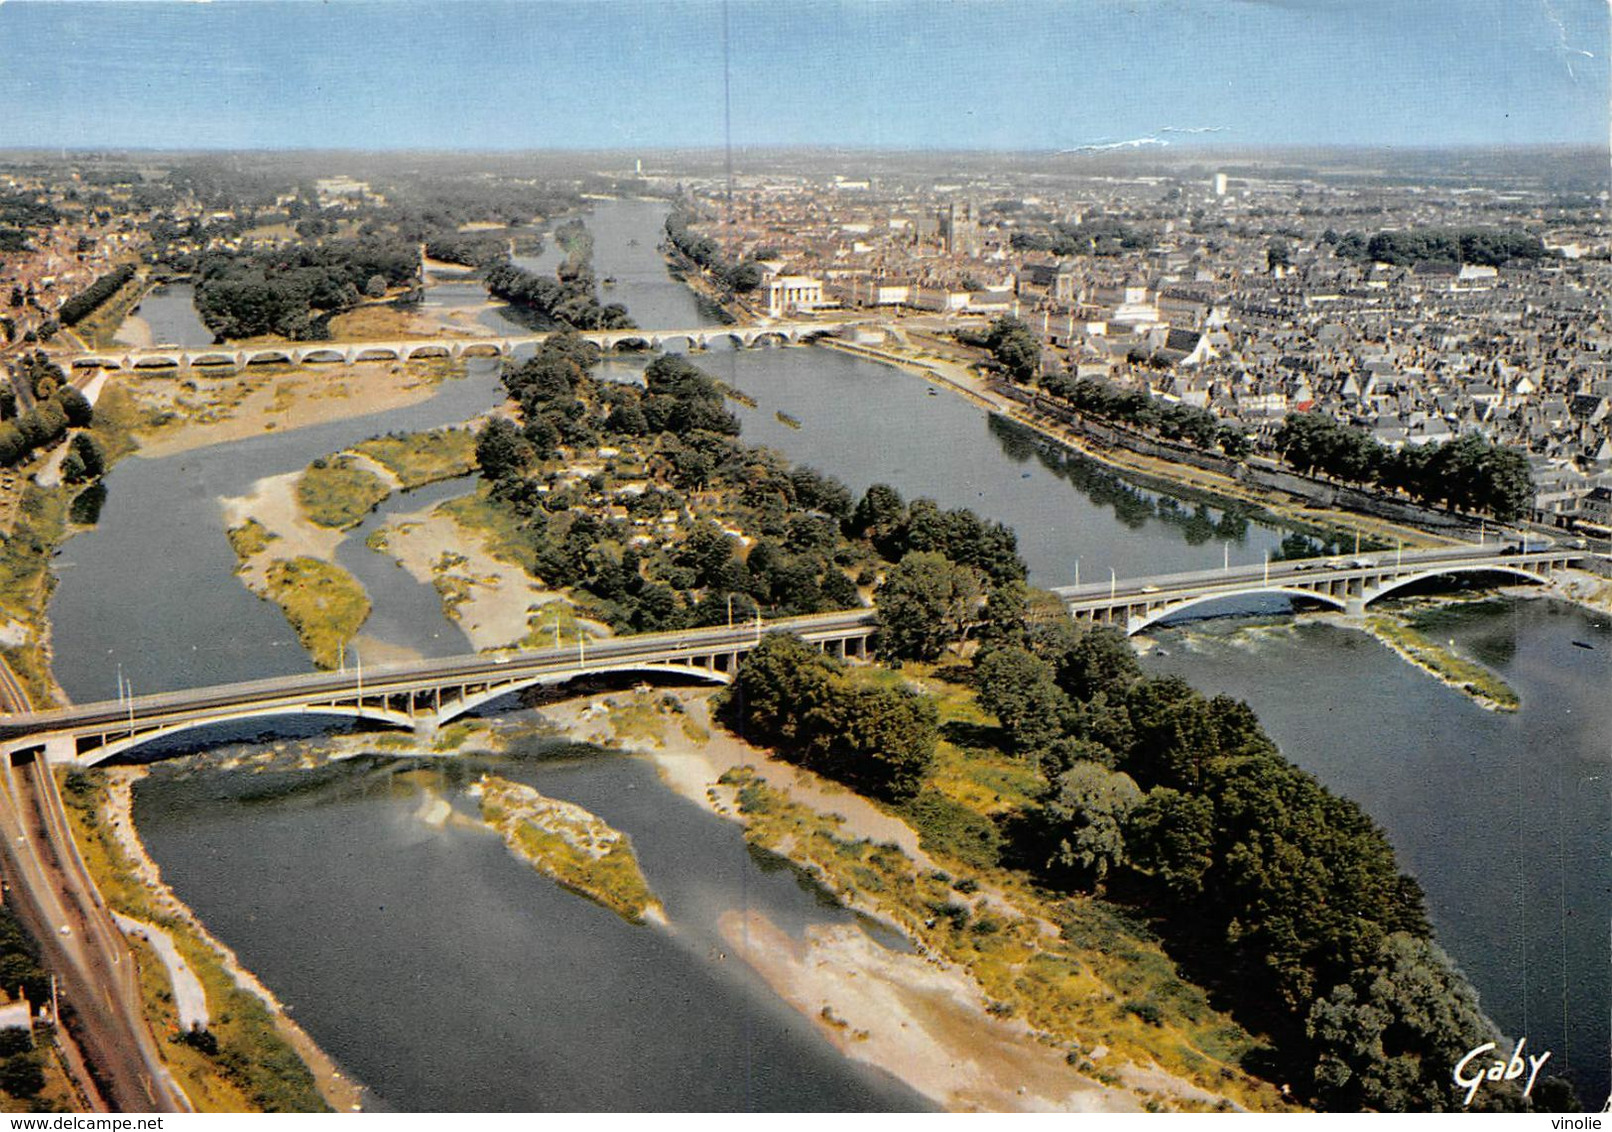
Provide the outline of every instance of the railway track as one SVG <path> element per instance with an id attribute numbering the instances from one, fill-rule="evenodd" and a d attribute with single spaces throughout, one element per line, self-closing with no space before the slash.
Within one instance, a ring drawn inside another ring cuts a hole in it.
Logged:
<path id="1" fill-rule="evenodd" d="M 192 1108 L 161 1062 L 156 1042 L 144 1017 L 138 969 L 90 879 L 73 842 L 50 768 L 40 759 L 27 759 L 0 769 L 0 834 L 4 839 L 0 857 L 9 881 L 8 904 L 39 943 L 46 966 L 55 973 L 65 1004 L 61 1020 L 88 1067 L 85 1095 L 113 1110 L 125 1112 L 188 1111 Z"/>

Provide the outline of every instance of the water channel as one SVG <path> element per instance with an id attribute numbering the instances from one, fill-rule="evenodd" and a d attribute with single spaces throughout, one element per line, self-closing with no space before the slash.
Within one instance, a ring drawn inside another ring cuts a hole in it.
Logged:
<path id="1" fill-rule="evenodd" d="M 712 1107 L 901 1107 L 913 1098 L 812 1043 L 812 1030 L 742 972 L 712 968 L 693 924 L 713 922 L 712 907 L 748 907 L 774 879 L 746 856 L 734 829 L 677 800 L 636 760 L 583 758 L 521 763 L 512 773 L 589 807 L 630 833 L 679 930 L 672 940 L 621 923 L 515 864 L 494 839 L 419 825 L 416 794 L 383 763 L 352 764 L 315 788 L 268 797 L 242 772 L 149 780 L 137 793 L 140 824 L 174 886 L 386 1104 L 407 1108 Z M 1152 666 L 1249 700 L 1288 756 L 1367 806 L 1425 888 L 1441 940 L 1466 970 L 1504 1030 L 1554 1054 L 1587 1099 L 1606 1095 L 1610 883 L 1607 621 L 1545 600 L 1462 608 L 1439 633 L 1498 670 L 1524 697 L 1520 714 L 1489 715 L 1358 633 L 1324 625 L 1249 627 L 1246 620 L 1164 631 Z M 839 477 L 856 492 L 878 481 L 1010 524 L 1039 584 L 1257 561 L 1286 532 L 1130 483 L 889 368 L 817 348 L 705 352 L 698 363 L 757 400 L 739 411 L 747 437 Z M 131 458 L 112 473 L 100 527 L 64 548 L 52 610 L 58 679 L 77 701 L 113 696 L 119 664 L 138 692 L 303 670 L 309 665 L 277 610 L 238 584 L 218 500 L 373 434 L 464 420 L 498 398 L 494 367 L 480 361 L 422 405 L 158 460 Z M 666 273 L 655 250 L 663 204 L 600 201 L 591 213 L 596 273 L 647 328 L 713 325 L 717 316 Z M 426 653 L 458 651 L 457 628 L 389 561 L 362 562 L 361 534 L 340 552 L 376 597 L 374 633 Z M 690 1033 L 711 1034 L 712 1052 L 688 1091 L 611 1092 L 561 1056 L 564 1047 L 619 1039 L 609 1054 L 674 1075 Z M 796 925 L 820 911 L 790 880 L 767 907 Z M 799 1072 L 826 1082 L 807 1099 L 787 1080 Z M 427 1062 L 437 1069 L 416 1089 L 401 1067 Z M 751 1042 L 761 1032 L 777 1040 L 765 1058 Z M 403 497 L 386 506 L 410 511 L 424 501 Z M 630 379 L 631 361 L 607 367 Z"/>

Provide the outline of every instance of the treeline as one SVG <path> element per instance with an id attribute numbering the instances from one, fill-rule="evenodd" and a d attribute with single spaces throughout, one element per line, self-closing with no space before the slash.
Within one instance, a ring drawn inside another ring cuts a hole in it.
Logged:
<path id="1" fill-rule="evenodd" d="M 490 267 L 508 256 L 508 236 L 500 233 L 447 231 L 436 233 L 425 241 L 426 255 L 435 260 L 476 268 Z"/>
<path id="2" fill-rule="evenodd" d="M 328 319 L 359 304 L 365 295 L 378 298 L 388 287 L 408 283 L 417 277 L 419 262 L 417 246 L 394 238 L 376 237 L 289 246 L 247 253 L 212 253 L 201 258 L 196 277 L 195 306 L 203 322 L 219 338 L 243 338 L 266 334 L 297 340 L 315 340 L 328 337 Z"/>
<path id="3" fill-rule="evenodd" d="M 8 390 L 0 402 L 0 465 L 14 467 L 39 450 L 52 446 L 66 435 L 70 428 L 85 428 L 92 423 L 93 410 L 87 398 L 67 382 L 62 370 L 41 353 L 23 355 L 18 361 L 18 376 L 33 391 L 36 402 L 33 408 L 18 415 L 16 398 Z M 94 437 L 82 433 L 74 438 L 74 445 L 62 466 L 63 478 L 74 482 L 98 477 L 105 470 L 105 454 Z"/>
<path id="4" fill-rule="evenodd" d="M 1350 484 L 1404 494 L 1425 505 L 1492 514 L 1500 522 L 1511 522 L 1526 515 L 1533 502 L 1534 488 L 1526 453 L 1517 449 L 1495 444 L 1475 432 L 1446 442 L 1391 449 L 1362 429 L 1339 422 L 1323 412 L 1289 414 L 1272 438 L 1273 449 L 1292 467 L 1303 474 L 1321 474 Z M 1232 459 L 1244 459 L 1254 448 L 1247 435 L 1205 409 L 1155 398 L 1145 391 L 1119 388 L 1105 381 L 1054 374 L 1042 378 L 1041 391 L 1086 417 L 1157 434 L 1167 440 L 1182 441 L 1206 451 L 1218 450 Z"/>
<path id="5" fill-rule="evenodd" d="M 566 278 L 553 278 L 525 270 L 506 260 L 490 268 L 486 275 L 486 284 L 491 294 L 518 307 L 532 311 L 548 324 L 579 330 L 627 329 L 636 325 L 621 304 L 600 304 L 591 271 Z"/>
<path id="6" fill-rule="evenodd" d="M 752 291 L 762 282 L 763 270 L 754 259 L 732 264 L 724 255 L 718 243 L 709 237 L 700 235 L 690 228 L 688 216 L 678 209 L 667 215 L 664 225 L 667 235 L 674 248 L 687 259 L 708 272 L 731 291 L 742 294 Z"/>
<path id="7" fill-rule="evenodd" d="M 1535 494 L 1526 453 L 1514 448 L 1494 444 L 1474 432 L 1447 442 L 1390 449 L 1363 430 L 1342 424 L 1324 413 L 1289 414 L 1272 440 L 1289 465 L 1307 474 L 1317 472 L 1339 480 L 1406 494 L 1426 505 L 1489 513 L 1503 523 L 1525 516 Z"/>
<path id="8" fill-rule="evenodd" d="M 993 590 L 970 673 L 980 703 L 1000 729 L 970 741 L 995 746 L 1033 767 L 1043 786 L 1029 806 L 991 818 L 965 808 L 928 784 L 934 765 L 936 708 L 925 698 L 852 675 L 843 664 L 792 638 L 771 637 L 744 660 L 724 706 L 726 722 L 747 740 L 774 748 L 785 758 L 897 804 L 933 836 L 943 831 L 973 863 L 1022 869 L 1054 892 L 1102 895 L 1147 918 L 1183 964 L 1254 1030 L 1276 1039 L 1247 1069 L 1294 1085 L 1300 1099 L 1329 1110 L 1442 1111 L 1462 1108 L 1452 1069 L 1469 1050 L 1501 1038 L 1466 979 L 1433 940 L 1419 885 L 1400 871 L 1388 839 L 1368 815 L 1283 757 L 1246 704 L 1226 696 L 1206 698 L 1177 677 L 1147 677 L 1122 634 L 1106 628 L 1079 628 L 1063 616 L 1043 616 L 1023 586 L 1008 582 Z M 1566 1083 L 1551 1080 L 1535 1088 L 1534 1106 L 1554 1110 L 1573 1106 Z M 1516 1084 L 1481 1092 L 1474 1108 L 1526 1108 Z M 1158 1012 L 1144 1000 L 1131 1008 L 1146 1022 Z"/>
<path id="9" fill-rule="evenodd" d="M 1016 250 L 1045 252 L 1058 256 L 1117 256 L 1127 251 L 1146 249 L 1155 237 L 1149 231 L 1132 227 L 1117 219 L 1102 217 L 1094 217 L 1081 222 L 1057 222 L 1048 233 L 1017 231 L 1011 235 L 1010 244 Z"/>
<path id="10" fill-rule="evenodd" d="M 932 767 L 938 734 L 934 700 L 904 688 L 874 685 L 850 675 L 844 663 L 789 634 L 771 634 L 747 656 L 720 708 L 730 727 L 750 743 L 771 748 L 786 759 L 876 797 L 899 802 L 916 794 Z"/>
<path id="11" fill-rule="evenodd" d="M 1042 388 L 1049 395 L 1065 401 L 1084 416 L 1154 432 L 1169 440 L 1182 440 L 1204 450 L 1218 449 L 1228 456 L 1240 459 L 1251 451 L 1252 445 L 1241 431 L 1223 423 L 1208 409 L 1156 399 L 1145 391 L 1121 389 L 1105 381 L 1090 379 L 1079 379 L 1067 374 L 1051 374 L 1042 379 Z"/>
<path id="12" fill-rule="evenodd" d="M 1450 1074 L 1465 1052 L 1500 1036 L 1478 1008 L 1475 992 L 1432 939 L 1419 886 L 1401 872 L 1383 831 L 1353 802 L 1335 795 L 1280 754 L 1246 704 L 1224 696 L 1207 699 L 1177 677 L 1146 677 L 1123 636 L 1107 628 L 1081 629 L 1061 617 L 1040 623 L 1012 616 L 993 619 L 972 670 L 981 705 L 1001 723 L 1004 747 L 1039 767 L 1046 784 L 1039 806 L 1004 825 L 1005 854 L 1066 891 L 1103 891 L 1149 915 L 1172 946 L 1172 954 L 1210 982 L 1244 1018 L 1277 1036 L 1287 1064 L 1268 1067 L 1289 1074 L 1307 1066 L 1310 1099 L 1326 1109 L 1443 1110 L 1462 1107 Z M 1515 1088 L 1491 1094 L 1479 1103 L 1517 1108 Z"/>
<path id="13" fill-rule="evenodd" d="M 524 178 L 490 178 L 479 176 L 376 178 L 384 186 L 395 226 L 405 235 L 425 240 L 435 233 L 457 229 L 468 223 L 489 222 L 509 226 L 522 225 L 576 208 L 583 202 L 579 194 L 569 187 L 537 185 Z"/>
<path id="14" fill-rule="evenodd" d="M 1408 267 L 1425 262 L 1453 263 L 1486 266 L 1500 266 L 1513 261 L 1531 261 L 1543 258 L 1548 254 L 1540 238 L 1517 229 L 1436 229 L 1385 231 L 1369 236 L 1354 230 L 1341 234 L 1329 229 L 1322 240 L 1332 246 L 1337 256 Z"/>
<path id="15" fill-rule="evenodd" d="M 125 263 L 98 278 L 89 286 L 63 303 L 58 312 L 59 321 L 68 326 L 74 326 L 114 295 L 135 276 L 136 268 L 132 263 Z"/>

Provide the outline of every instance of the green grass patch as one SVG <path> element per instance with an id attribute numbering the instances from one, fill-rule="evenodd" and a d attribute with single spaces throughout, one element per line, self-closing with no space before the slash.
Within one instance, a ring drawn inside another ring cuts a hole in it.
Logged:
<path id="1" fill-rule="evenodd" d="M 367 595 L 357 580 L 338 566 L 308 556 L 273 562 L 267 572 L 268 595 L 280 607 L 317 666 L 326 669 L 337 668 L 346 645 L 356 634 L 370 613 L 371 605 Z"/>
<path id="2" fill-rule="evenodd" d="M 926 852 L 945 855 L 981 869 L 994 868 L 999 862 L 1002 838 L 995 824 L 976 810 L 958 802 L 937 789 L 927 787 L 912 798 L 895 807 L 895 811 L 918 832 L 921 845 Z"/>
<path id="3" fill-rule="evenodd" d="M 748 841 L 787 856 L 834 893 L 869 901 L 923 948 L 965 968 L 978 983 L 994 1016 L 1019 1018 L 1070 1048 L 1070 1063 L 1092 1077 L 1104 1078 L 1082 1052 L 1103 1043 L 1119 1058 L 1157 1065 L 1254 1110 L 1285 1108 L 1275 1089 L 1238 1069 L 1239 1058 L 1259 1044 L 1228 1017 L 1211 1009 L 1203 991 L 1179 978 L 1174 965 L 1146 932 L 1111 906 L 1093 898 L 1054 900 L 1029 886 L 1021 876 L 999 869 L 971 868 L 963 854 L 937 852 L 950 872 L 923 871 L 899 849 L 845 836 L 840 819 L 803 807 L 741 767 L 726 773 L 721 780 L 736 789 Z M 932 838 L 966 836 L 966 807 L 928 789 L 908 806 Z M 990 901 L 979 894 L 982 879 L 1001 895 Z M 1038 925 L 1056 923 L 1063 931 L 1052 937 Z"/>
<path id="4" fill-rule="evenodd" d="M 1514 690 L 1494 672 L 1475 662 L 1463 658 L 1396 618 L 1384 615 L 1369 615 L 1366 620 L 1370 632 L 1412 663 L 1432 673 L 1481 703 L 1501 711 L 1514 712 L 1520 709 L 1520 699 Z"/>
<path id="5" fill-rule="evenodd" d="M 528 617 L 528 631 L 521 643 L 522 648 L 534 649 L 575 646 L 579 632 L 584 632 L 573 606 L 565 601 L 548 601 L 537 607 Z"/>
<path id="6" fill-rule="evenodd" d="M 482 536 L 488 553 L 501 560 L 521 566 L 530 575 L 536 576 L 536 561 L 530 543 L 521 532 L 517 517 L 490 498 L 490 488 L 482 483 L 475 492 L 443 503 L 436 509 L 449 515 L 464 529 Z"/>
<path id="7" fill-rule="evenodd" d="M 480 736 L 485 738 L 489 732 L 489 726 L 481 721 L 471 720 L 458 720 L 440 729 L 432 742 L 433 750 L 443 752 L 459 750 L 473 737 Z"/>
<path id="8" fill-rule="evenodd" d="M 296 490 L 298 501 L 306 517 L 317 525 L 342 530 L 356 526 L 377 505 L 391 494 L 391 488 L 373 473 L 359 466 L 351 456 L 343 454 L 331 458 L 314 461 L 298 479 Z"/>
<path id="9" fill-rule="evenodd" d="M 390 435 L 369 440 L 357 445 L 355 450 L 383 465 L 396 476 L 405 490 L 465 475 L 476 469 L 474 434 L 467 429 L 439 429 L 426 432 Z"/>
<path id="10" fill-rule="evenodd" d="M 580 807 L 545 796 L 533 789 L 489 774 L 480 779 L 482 820 L 500 833 L 513 852 L 564 887 L 599 903 L 634 924 L 662 916 L 661 907 L 637 863 L 629 838 Z"/>
<path id="11" fill-rule="evenodd" d="M 242 524 L 228 529 L 226 535 L 233 551 L 243 565 L 250 559 L 265 551 L 278 536 L 270 532 L 257 520 L 249 518 Z"/>

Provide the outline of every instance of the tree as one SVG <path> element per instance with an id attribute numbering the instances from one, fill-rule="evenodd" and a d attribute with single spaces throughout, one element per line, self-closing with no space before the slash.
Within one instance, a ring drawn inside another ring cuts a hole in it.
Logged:
<path id="1" fill-rule="evenodd" d="M 743 660 L 724 708 L 730 722 L 748 740 L 773 746 L 787 759 L 881 797 L 900 799 L 917 793 L 932 761 L 937 737 L 937 716 L 933 700 L 905 690 L 866 685 L 844 669 L 844 665 L 792 636 L 773 633 Z"/>
<path id="2" fill-rule="evenodd" d="M 1052 869 L 1070 872 L 1093 888 L 1100 887 L 1111 869 L 1125 861 L 1124 827 L 1131 812 L 1142 799 L 1141 791 L 1130 777 L 1089 761 L 1078 761 L 1057 778 L 1055 789 L 1042 808 L 1049 842 L 1048 864 Z"/>
<path id="3" fill-rule="evenodd" d="M 1063 733 L 1061 716 L 1068 706 L 1066 698 L 1054 682 L 1052 666 L 1023 647 L 1008 646 L 993 649 L 975 659 L 973 670 L 980 706 L 995 716 L 1007 734 L 1010 747 L 1020 753 L 1034 752 L 1049 746 Z"/>
<path id="4" fill-rule="evenodd" d="M 1041 349 L 1039 338 L 1021 321 L 1010 316 L 1002 316 L 992 322 L 985 338 L 986 344 L 997 364 L 1011 381 L 1022 384 L 1028 384 L 1034 381 L 1040 369 Z"/>
<path id="5" fill-rule="evenodd" d="M 949 642 L 960 639 L 981 604 L 981 588 L 977 574 L 934 552 L 915 552 L 906 555 L 889 573 L 876 595 L 880 653 L 894 659 L 934 660 L 940 656 Z"/>
<path id="6" fill-rule="evenodd" d="M 385 276 L 377 273 L 370 276 L 365 285 L 364 291 L 365 295 L 371 298 L 382 298 L 387 292 L 387 281 Z"/>
<path id="7" fill-rule="evenodd" d="M 937 712 L 933 700 L 904 689 L 850 684 L 843 678 L 834 685 L 831 695 L 809 713 L 804 725 L 812 733 L 807 766 L 876 795 L 897 801 L 917 794 L 931 766 L 937 739 Z"/>
<path id="8" fill-rule="evenodd" d="M 1428 940 L 1397 931 L 1384 939 L 1369 963 L 1310 1007 L 1305 1028 L 1316 1048 L 1315 1091 L 1322 1108 L 1332 1111 L 1460 1111 L 1466 1096 L 1453 1079 L 1455 1065 L 1466 1052 L 1487 1042 L 1504 1042 L 1493 1023 L 1480 1010 L 1476 992 L 1442 949 Z M 1474 1098 L 1473 1109 L 1517 1110 L 1523 1105 L 1516 1085 L 1487 1082 Z"/>
<path id="9" fill-rule="evenodd" d="M 1275 238 L 1268 243 L 1266 249 L 1267 268 L 1268 272 L 1273 274 L 1279 269 L 1284 269 L 1291 266 L 1291 248 L 1285 239 Z"/>
<path id="10" fill-rule="evenodd" d="M 93 407 L 81 391 L 70 385 L 61 389 L 57 397 L 67 418 L 70 427 L 81 428 L 89 426 L 93 419 Z"/>
<path id="11" fill-rule="evenodd" d="M 477 435 L 476 448 L 477 462 L 483 476 L 496 484 L 501 481 L 518 477 L 530 463 L 533 454 L 531 446 L 514 423 L 503 417 L 493 417 Z"/>
<path id="12" fill-rule="evenodd" d="M 878 483 L 870 486 L 858 502 L 847 524 L 846 532 L 849 537 L 860 539 L 865 538 L 877 542 L 905 522 L 906 506 L 899 492 L 889 485 Z"/>
<path id="13" fill-rule="evenodd" d="M 1053 663 L 1057 684 L 1074 699 L 1083 703 L 1105 693 L 1111 696 L 1123 696 L 1142 673 L 1130 643 L 1120 631 L 1108 626 L 1077 627 L 1065 620 L 1040 632 L 1037 651 Z"/>
<path id="14" fill-rule="evenodd" d="M 92 434 L 81 432 L 74 435 L 68 458 L 64 460 L 63 475 L 69 482 L 81 482 L 85 480 L 96 479 L 103 475 L 106 469 L 106 462 L 104 450 L 98 440 Z M 69 474 L 66 464 L 68 459 L 75 462 L 77 474 Z"/>
<path id="15" fill-rule="evenodd" d="M 1182 901 L 1192 901 L 1202 894 L 1205 875 L 1213 864 L 1214 809 L 1209 800 L 1201 796 L 1182 793 L 1167 787 L 1155 787 L 1131 814 L 1127 840 L 1132 865 L 1155 880 L 1170 895 Z"/>
<path id="16" fill-rule="evenodd" d="M 1201 777 L 1205 763 L 1219 752 L 1208 703 L 1179 676 L 1145 679 L 1133 685 L 1126 701 L 1135 738 L 1121 765 L 1148 787 L 1162 785 L 1177 788 L 1195 788 Z"/>

